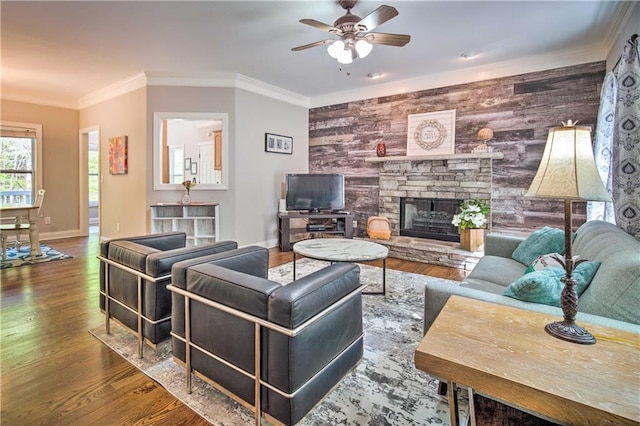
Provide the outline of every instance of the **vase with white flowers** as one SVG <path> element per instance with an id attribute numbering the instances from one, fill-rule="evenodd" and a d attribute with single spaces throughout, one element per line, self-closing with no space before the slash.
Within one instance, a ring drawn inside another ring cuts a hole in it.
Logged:
<path id="1" fill-rule="evenodd" d="M 475 251 L 484 243 L 484 230 L 487 225 L 487 221 L 490 210 L 488 203 L 482 200 L 475 199 L 473 200 L 467 200 L 460 203 L 460 213 L 453 216 L 452 224 L 458 227 L 460 231 L 460 240 L 461 246 L 464 250 Z"/>
<path id="2" fill-rule="evenodd" d="M 191 180 L 186 180 L 182 182 L 182 184 L 185 188 L 187 190 L 187 194 L 183 197 L 182 203 L 185 204 L 191 204 L 190 189 L 196 186 L 196 182 Z"/>

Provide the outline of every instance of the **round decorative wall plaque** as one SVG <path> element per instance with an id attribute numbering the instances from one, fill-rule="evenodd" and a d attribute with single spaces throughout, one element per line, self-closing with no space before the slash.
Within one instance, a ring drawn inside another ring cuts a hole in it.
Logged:
<path id="1" fill-rule="evenodd" d="M 414 139 L 417 144 L 425 150 L 429 150 L 438 147 L 446 140 L 447 134 L 446 128 L 437 120 L 427 120 L 420 123 L 416 128 L 414 134 Z"/>

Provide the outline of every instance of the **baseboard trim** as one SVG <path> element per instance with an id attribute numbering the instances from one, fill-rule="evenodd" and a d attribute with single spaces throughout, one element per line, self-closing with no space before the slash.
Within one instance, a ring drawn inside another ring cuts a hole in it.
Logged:
<path id="1" fill-rule="evenodd" d="M 39 237 L 40 241 L 52 240 L 57 239 L 62 239 L 75 237 L 86 236 L 86 234 L 83 234 L 79 228 L 75 230 L 71 230 L 55 232 L 40 233 Z M 28 240 L 28 235 L 25 235 L 27 240 Z"/>

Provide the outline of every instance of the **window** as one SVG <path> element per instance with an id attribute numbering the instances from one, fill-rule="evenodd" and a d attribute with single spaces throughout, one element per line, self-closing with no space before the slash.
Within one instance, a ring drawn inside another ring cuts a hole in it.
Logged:
<path id="1" fill-rule="evenodd" d="M 169 165 L 170 183 L 179 184 L 183 182 L 184 178 L 184 150 L 183 146 L 174 146 L 169 148 Z"/>
<path id="2" fill-rule="evenodd" d="M 35 199 L 35 192 L 42 187 L 40 174 L 41 164 L 41 126 L 18 123 L 2 122 L 0 133 L 0 201 L 4 204 L 32 204 Z"/>

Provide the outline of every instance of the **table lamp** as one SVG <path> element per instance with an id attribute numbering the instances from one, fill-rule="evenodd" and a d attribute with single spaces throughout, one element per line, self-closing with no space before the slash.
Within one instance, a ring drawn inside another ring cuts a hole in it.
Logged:
<path id="1" fill-rule="evenodd" d="M 564 126 L 550 129 L 540 164 L 530 187 L 525 196 L 530 197 L 558 199 L 564 199 L 565 233 L 565 252 L 564 259 L 556 259 L 564 266 L 565 276 L 560 280 L 565 284 L 561 294 L 561 306 L 565 319 L 545 325 L 545 330 L 553 336 L 570 342 L 584 344 L 595 344 L 595 337 L 585 329 L 574 322 L 578 309 L 578 296 L 574 288 L 576 283 L 572 276 L 575 266 L 584 260 L 575 261 L 572 257 L 572 200 L 591 201 L 611 201 L 611 197 L 604 187 L 595 164 L 590 135 L 590 127 L 578 126 L 570 120 Z"/>

